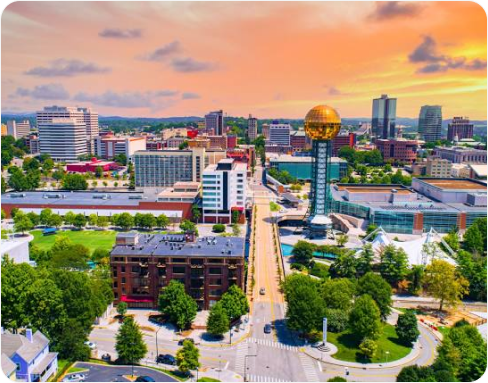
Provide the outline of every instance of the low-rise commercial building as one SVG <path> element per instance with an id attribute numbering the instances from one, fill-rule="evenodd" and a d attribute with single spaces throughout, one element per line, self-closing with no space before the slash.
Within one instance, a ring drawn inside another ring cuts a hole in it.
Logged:
<path id="1" fill-rule="evenodd" d="M 290 146 L 290 134 L 292 129 L 290 124 L 282 123 L 277 122 L 279 121 L 273 121 L 273 123 L 269 125 L 268 130 L 269 128 L 269 143 L 279 145 Z"/>
<path id="2" fill-rule="evenodd" d="M 309 150 L 311 147 L 311 141 L 306 134 L 304 130 L 299 130 L 295 131 L 290 132 L 290 144 L 293 150 L 296 151 L 300 151 Z"/>
<path id="3" fill-rule="evenodd" d="M 388 232 L 396 233 L 417 234 L 428 232 L 433 228 L 440 233 L 446 233 L 454 229 L 462 233 L 478 218 L 483 218 L 487 217 L 486 202 L 487 191 L 484 182 L 462 179 L 414 178 L 412 182 L 412 190 L 401 185 L 378 185 L 338 184 L 330 186 L 333 199 L 330 209 L 334 212 L 364 219 Z"/>
<path id="4" fill-rule="evenodd" d="M 104 173 L 121 168 L 122 167 L 115 162 L 111 161 L 105 161 L 99 160 L 95 157 L 88 161 L 82 161 L 74 163 L 71 163 L 66 166 L 66 170 L 69 172 L 80 173 L 85 173 L 89 172 L 94 173 L 97 171 L 97 168 L 101 168 Z"/>
<path id="5" fill-rule="evenodd" d="M 94 151 L 97 156 L 106 159 L 110 159 L 118 155 L 123 154 L 125 155 L 127 159 L 130 159 L 136 151 L 142 150 L 146 150 L 146 137 L 142 136 L 115 136 L 112 134 L 108 134 L 101 137 L 96 137 L 93 142 Z"/>
<path id="6" fill-rule="evenodd" d="M 339 150 L 343 147 L 345 147 L 354 148 L 356 144 L 356 134 L 351 132 L 350 133 L 337 135 L 336 137 L 332 139 L 332 155 L 334 156 L 338 156 L 339 152 Z"/>
<path id="7" fill-rule="evenodd" d="M 186 291 L 197 303 L 200 309 L 210 309 L 233 284 L 244 290 L 245 273 L 244 268 L 244 239 L 235 237 L 205 237 L 194 240 L 190 235 L 173 235 L 126 233 L 120 233 L 116 239 L 116 243 L 111 253 L 110 262 L 112 273 L 115 303 L 126 302 L 130 308 L 157 308 L 159 292 L 172 280 L 176 280 L 184 284 Z"/>
<path id="8" fill-rule="evenodd" d="M 454 117 L 451 123 L 448 124 L 447 140 L 452 141 L 458 141 L 464 139 L 469 139 L 473 138 L 474 126 L 470 121 L 469 118 L 458 117 Z"/>
<path id="9" fill-rule="evenodd" d="M 397 162 L 411 163 L 415 161 L 417 156 L 417 152 L 419 145 L 418 141 L 414 140 L 396 139 L 376 139 L 375 144 L 382 155 L 385 161 L 391 160 Z"/>
<path id="10" fill-rule="evenodd" d="M 448 178 L 451 174 L 452 164 L 449 160 L 429 157 L 425 162 L 426 166 L 425 172 L 426 175 L 435 178 Z"/>
<path id="11" fill-rule="evenodd" d="M 191 200 L 184 200 L 173 193 L 175 200 L 159 199 L 158 194 L 145 194 L 138 192 L 113 192 L 109 193 L 85 191 L 66 192 L 62 191 L 44 192 L 6 193 L 2 195 L 2 208 L 9 217 L 13 208 L 17 208 L 26 213 L 32 212 L 39 214 L 44 208 L 49 208 L 56 214 L 64 215 L 69 211 L 87 216 L 94 214 L 107 217 L 125 212 L 134 215 L 138 213 L 151 213 L 157 216 L 164 213 L 172 222 L 179 222 L 183 219 L 190 219 L 192 205 L 198 202 L 198 193 L 194 193 L 195 198 Z"/>
<path id="12" fill-rule="evenodd" d="M 487 150 L 482 150 L 463 147 L 455 146 L 453 147 L 437 147 L 433 149 L 433 155 L 437 157 L 451 161 L 453 163 L 487 163 Z"/>

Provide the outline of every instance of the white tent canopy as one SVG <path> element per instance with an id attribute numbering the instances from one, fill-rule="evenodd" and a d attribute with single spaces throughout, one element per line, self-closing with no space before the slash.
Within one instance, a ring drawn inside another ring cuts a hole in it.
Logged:
<path id="1" fill-rule="evenodd" d="M 364 239 L 362 243 L 366 244 L 369 238 L 374 237 L 373 241 L 371 243 L 375 255 L 379 255 L 384 248 L 389 245 L 393 245 L 397 248 L 403 249 L 407 255 L 409 264 L 412 265 L 425 265 L 431 263 L 433 259 L 442 259 L 456 266 L 456 262 L 452 257 L 455 253 L 443 240 L 441 236 L 432 228 L 429 232 L 419 238 L 412 240 L 403 242 L 394 240 L 380 227 L 379 227 Z M 448 250 L 449 254 L 444 251 L 440 245 L 440 241 Z"/>

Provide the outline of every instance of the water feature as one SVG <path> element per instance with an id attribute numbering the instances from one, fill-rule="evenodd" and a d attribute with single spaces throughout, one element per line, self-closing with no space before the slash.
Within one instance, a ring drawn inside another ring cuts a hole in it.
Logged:
<path id="1" fill-rule="evenodd" d="M 281 244 L 282 252 L 284 257 L 288 257 L 292 255 L 293 246 L 291 245 L 285 244 Z M 327 253 L 324 254 L 320 252 L 314 252 L 314 257 L 320 258 L 335 259 L 338 257 L 335 254 Z"/>

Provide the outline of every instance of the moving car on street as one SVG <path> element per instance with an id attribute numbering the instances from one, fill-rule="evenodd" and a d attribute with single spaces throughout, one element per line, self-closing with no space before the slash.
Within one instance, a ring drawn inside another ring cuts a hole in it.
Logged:
<path id="1" fill-rule="evenodd" d="M 156 363 L 158 363 L 170 365 L 176 365 L 176 358 L 169 354 L 160 354 L 156 359 Z"/>

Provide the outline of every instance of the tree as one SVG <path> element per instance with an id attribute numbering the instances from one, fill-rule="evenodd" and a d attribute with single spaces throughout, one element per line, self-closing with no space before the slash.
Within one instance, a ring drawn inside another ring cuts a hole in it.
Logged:
<path id="1" fill-rule="evenodd" d="M 454 229 L 455 230 L 451 230 L 447 235 L 443 237 L 443 239 L 452 250 L 456 252 L 458 251 L 460 247 L 459 243 L 459 239 L 457 231 Z"/>
<path id="2" fill-rule="evenodd" d="M 335 260 L 330 267 L 329 271 L 332 278 L 352 278 L 356 276 L 356 269 L 357 261 L 355 257 L 354 252 L 348 251 L 339 255 Z"/>
<path id="3" fill-rule="evenodd" d="M 365 294 L 356 299 L 349 317 L 349 326 L 352 333 L 357 334 L 360 339 L 369 338 L 375 340 L 380 336 L 381 330 L 380 311 L 373 299 L 367 294 Z"/>
<path id="4" fill-rule="evenodd" d="M 436 379 L 434 370 L 429 366 L 424 366 L 413 365 L 409 366 L 403 367 L 397 377 L 397 382 L 433 382 L 437 381 Z M 445 380 L 447 382 L 454 380 Z M 438 381 L 444 381 L 443 379 Z"/>
<path id="5" fill-rule="evenodd" d="M 222 296 L 219 302 L 224 310 L 227 314 L 230 320 L 234 320 L 246 314 L 249 310 L 249 304 L 246 296 L 244 292 L 236 285 L 232 285 Z"/>
<path id="6" fill-rule="evenodd" d="M 471 252 L 476 252 L 482 254 L 486 245 L 483 241 L 483 237 L 478 225 L 472 224 L 466 231 L 463 238 L 463 244 L 466 249 Z"/>
<path id="7" fill-rule="evenodd" d="M 237 210 L 233 210 L 231 220 L 232 224 L 237 224 L 239 223 L 240 215 L 241 215 L 239 211 Z"/>
<path id="8" fill-rule="evenodd" d="M 29 212 L 28 214 L 27 212 L 27 216 L 31 221 L 31 222 L 33 225 L 33 227 L 38 226 L 40 223 L 40 216 L 33 212 Z"/>
<path id="9" fill-rule="evenodd" d="M 90 357 L 90 349 L 85 343 L 87 339 L 86 331 L 80 323 L 75 318 L 69 318 L 63 326 L 59 334 L 56 334 L 56 342 L 53 350 L 59 352 L 59 357 L 73 362 L 76 361 L 87 361 Z"/>
<path id="10" fill-rule="evenodd" d="M 409 292 L 416 295 L 421 291 L 422 287 L 422 280 L 424 273 L 424 266 L 422 265 L 413 265 L 409 271 L 407 277 L 408 283 L 409 281 L 408 290 Z"/>
<path id="11" fill-rule="evenodd" d="M 328 331 L 336 333 L 342 332 L 346 330 L 348 326 L 349 316 L 350 311 L 339 309 L 334 309 L 326 308 L 326 315 L 328 322 Z"/>
<path id="12" fill-rule="evenodd" d="M 51 223 L 50 219 L 53 214 L 52 210 L 48 208 L 41 210 L 39 217 L 41 226 L 42 225 L 48 225 L 48 227 Z"/>
<path id="13" fill-rule="evenodd" d="M 183 347 L 177 352 L 176 357 L 178 367 L 181 372 L 185 374 L 200 367 L 199 356 L 199 352 L 198 348 L 194 344 L 194 343 L 187 340 L 183 341 Z"/>
<path id="14" fill-rule="evenodd" d="M 23 236 L 25 233 L 25 231 L 29 231 L 29 230 L 33 229 L 34 226 L 28 216 L 21 212 L 18 212 L 14 218 L 14 230 L 17 232 L 22 232 Z"/>
<path id="15" fill-rule="evenodd" d="M 201 212 L 200 209 L 197 204 L 193 204 L 191 208 L 191 211 L 192 219 L 195 223 L 199 223 L 198 222 L 201 216 Z"/>
<path id="16" fill-rule="evenodd" d="M 127 311 L 128 307 L 128 306 L 126 302 L 119 302 L 117 306 L 117 312 L 120 316 L 124 317 Z"/>
<path id="17" fill-rule="evenodd" d="M 57 228 L 61 227 L 63 221 L 62 217 L 58 214 L 53 214 L 50 218 L 49 225 Z"/>
<path id="18" fill-rule="evenodd" d="M 357 257 L 356 268 L 356 272 L 359 277 L 364 275 L 372 270 L 372 264 L 374 256 L 374 252 L 370 243 L 365 244 L 362 250 Z"/>
<path id="19" fill-rule="evenodd" d="M 372 339 L 366 338 L 360 343 L 359 348 L 362 353 L 366 358 L 371 359 L 375 356 L 378 348 L 378 347 L 377 343 Z"/>
<path id="20" fill-rule="evenodd" d="M 224 224 L 214 224 L 212 228 L 212 231 L 215 233 L 221 233 L 225 232 L 226 229 Z"/>
<path id="21" fill-rule="evenodd" d="M 62 185 L 63 189 L 68 190 L 86 190 L 88 186 L 88 184 L 86 180 L 82 175 L 78 174 L 66 174 L 63 179 L 62 181 Z"/>
<path id="22" fill-rule="evenodd" d="M 345 278 L 338 278 L 336 279 L 331 279 L 324 282 L 321 287 L 321 294 L 324 300 L 325 304 L 328 309 L 338 309 L 347 313 L 352 307 L 355 288 L 354 284 L 349 280 Z"/>
<path id="23" fill-rule="evenodd" d="M 463 326 L 454 326 L 449 332 L 438 349 L 438 359 L 434 365 L 449 366 L 443 368 L 449 370 L 451 368 L 458 381 L 466 382 L 475 381 L 481 378 L 485 372 L 487 365 L 487 352 L 486 343 L 475 326 L 467 325 Z"/>
<path id="24" fill-rule="evenodd" d="M 217 302 L 211 309 L 207 321 L 207 332 L 215 336 L 221 336 L 229 330 L 230 322 L 229 318 L 221 303 Z"/>
<path id="25" fill-rule="evenodd" d="M 97 226 L 98 220 L 98 215 L 96 214 L 90 214 L 88 218 L 89 225 L 92 226 Z"/>
<path id="26" fill-rule="evenodd" d="M 70 244 L 68 247 L 57 250 L 53 250 L 54 245 L 50 252 L 51 254 L 51 258 L 50 265 L 55 268 L 73 270 L 86 270 L 88 266 L 87 262 L 90 260 L 89 249 L 81 244 Z"/>
<path id="27" fill-rule="evenodd" d="M 116 336 L 116 343 L 115 348 L 119 358 L 124 364 L 130 363 L 132 364 L 137 363 L 144 358 L 148 350 L 147 346 L 143 339 L 143 335 L 138 325 L 132 317 L 126 317 Z"/>
<path id="28" fill-rule="evenodd" d="M 54 167 L 54 161 L 50 158 L 46 158 L 48 159 L 45 159 L 42 165 L 42 168 L 44 172 L 49 173 Z"/>
<path id="29" fill-rule="evenodd" d="M 468 292 L 469 282 L 463 277 L 459 275 L 454 266 L 443 260 L 434 259 L 426 268 L 423 280 L 424 287 L 427 292 L 434 297 L 440 300 L 440 305 L 439 310 L 442 311 L 445 302 L 450 307 L 455 307 L 461 300 L 462 296 Z"/>
<path id="30" fill-rule="evenodd" d="M 80 213 L 76 215 L 73 223 L 75 227 L 79 229 L 83 228 L 86 224 L 86 219 L 84 215 Z"/>
<path id="31" fill-rule="evenodd" d="M 486 301 L 487 295 L 487 274 L 486 257 L 482 257 L 474 256 L 470 253 L 463 250 L 459 250 L 457 260 L 459 273 L 469 281 L 469 292 L 468 297 L 471 299 L 481 301 Z"/>
<path id="32" fill-rule="evenodd" d="M 376 274 L 372 272 L 369 272 L 359 279 L 357 289 L 357 294 L 359 295 L 368 294 L 374 300 L 380 311 L 381 316 L 382 320 L 386 320 L 391 311 L 392 299 L 391 301 L 392 290 L 390 286 L 381 276 Z"/>
<path id="33" fill-rule="evenodd" d="M 314 249 L 315 251 L 315 246 L 311 243 L 304 241 L 299 240 L 294 246 L 292 250 L 292 254 L 295 262 L 308 266 L 313 257 Z"/>
<path id="34" fill-rule="evenodd" d="M 335 376 L 335 377 L 328 379 L 327 382 L 346 382 L 348 381 L 344 378 L 339 376 Z"/>
<path id="35" fill-rule="evenodd" d="M 410 347 L 417 339 L 420 334 L 418 328 L 417 319 L 413 310 L 408 310 L 403 314 L 399 315 L 397 322 L 395 327 L 396 333 L 401 342 Z"/>
<path id="36" fill-rule="evenodd" d="M 403 249 L 397 248 L 393 245 L 387 245 L 383 250 L 380 255 L 380 273 L 389 283 L 393 285 L 397 283 L 405 278 L 408 272 L 408 259 L 407 255 Z"/>
<path id="37" fill-rule="evenodd" d="M 150 230 L 157 224 L 157 220 L 156 219 L 152 213 L 145 213 L 147 214 L 142 214 L 140 218 L 139 226 L 145 229 Z"/>
<path id="38" fill-rule="evenodd" d="M 122 230 L 126 231 L 130 229 L 134 226 L 134 218 L 128 213 L 125 212 L 120 214 L 116 216 L 115 224 L 121 228 Z"/>
<path id="39" fill-rule="evenodd" d="M 179 329 L 184 329 L 188 328 L 196 317 L 197 309 L 197 305 L 193 299 L 187 294 L 186 294 L 184 285 L 180 282 L 176 280 L 171 280 L 169 284 L 164 288 L 162 290 L 159 296 L 159 308 L 160 312 L 168 316 L 171 322 L 178 326 Z"/>
<path id="40" fill-rule="evenodd" d="M 100 216 L 98 217 L 98 221 L 97 223 L 99 227 L 104 228 L 108 226 L 109 222 L 109 221 L 108 217 L 104 216 Z"/>
<path id="41" fill-rule="evenodd" d="M 3 194 L 7 191 L 8 185 L 3 176 L 1 178 L 1 194 Z"/>
<path id="42" fill-rule="evenodd" d="M 64 216 L 64 221 L 66 225 L 74 225 L 76 217 L 76 215 L 74 212 L 70 211 L 68 211 Z"/>
<path id="43" fill-rule="evenodd" d="M 100 178 L 103 177 L 103 172 L 104 174 L 103 168 L 101 166 L 97 166 L 95 170 L 95 176 L 96 178 Z"/>
<path id="44" fill-rule="evenodd" d="M 348 242 L 349 238 L 347 235 L 343 234 L 336 236 L 336 241 L 339 247 L 342 247 Z"/>
<path id="45" fill-rule="evenodd" d="M 180 229 L 185 232 L 188 232 L 193 233 L 198 236 L 198 230 L 196 224 L 188 220 L 183 220 L 180 224 Z"/>
<path id="46" fill-rule="evenodd" d="M 170 223 L 170 221 L 168 217 L 164 214 L 160 214 L 157 218 L 157 223 L 158 227 L 162 228 L 166 228 Z"/>
<path id="47" fill-rule="evenodd" d="M 291 274 L 285 278 L 283 288 L 287 305 L 287 310 L 286 314 L 288 328 L 305 333 L 309 333 L 313 330 L 317 330 L 321 328 L 323 318 L 326 312 L 326 308 L 324 302 L 319 293 L 319 283 L 308 276 L 301 274 Z"/>

